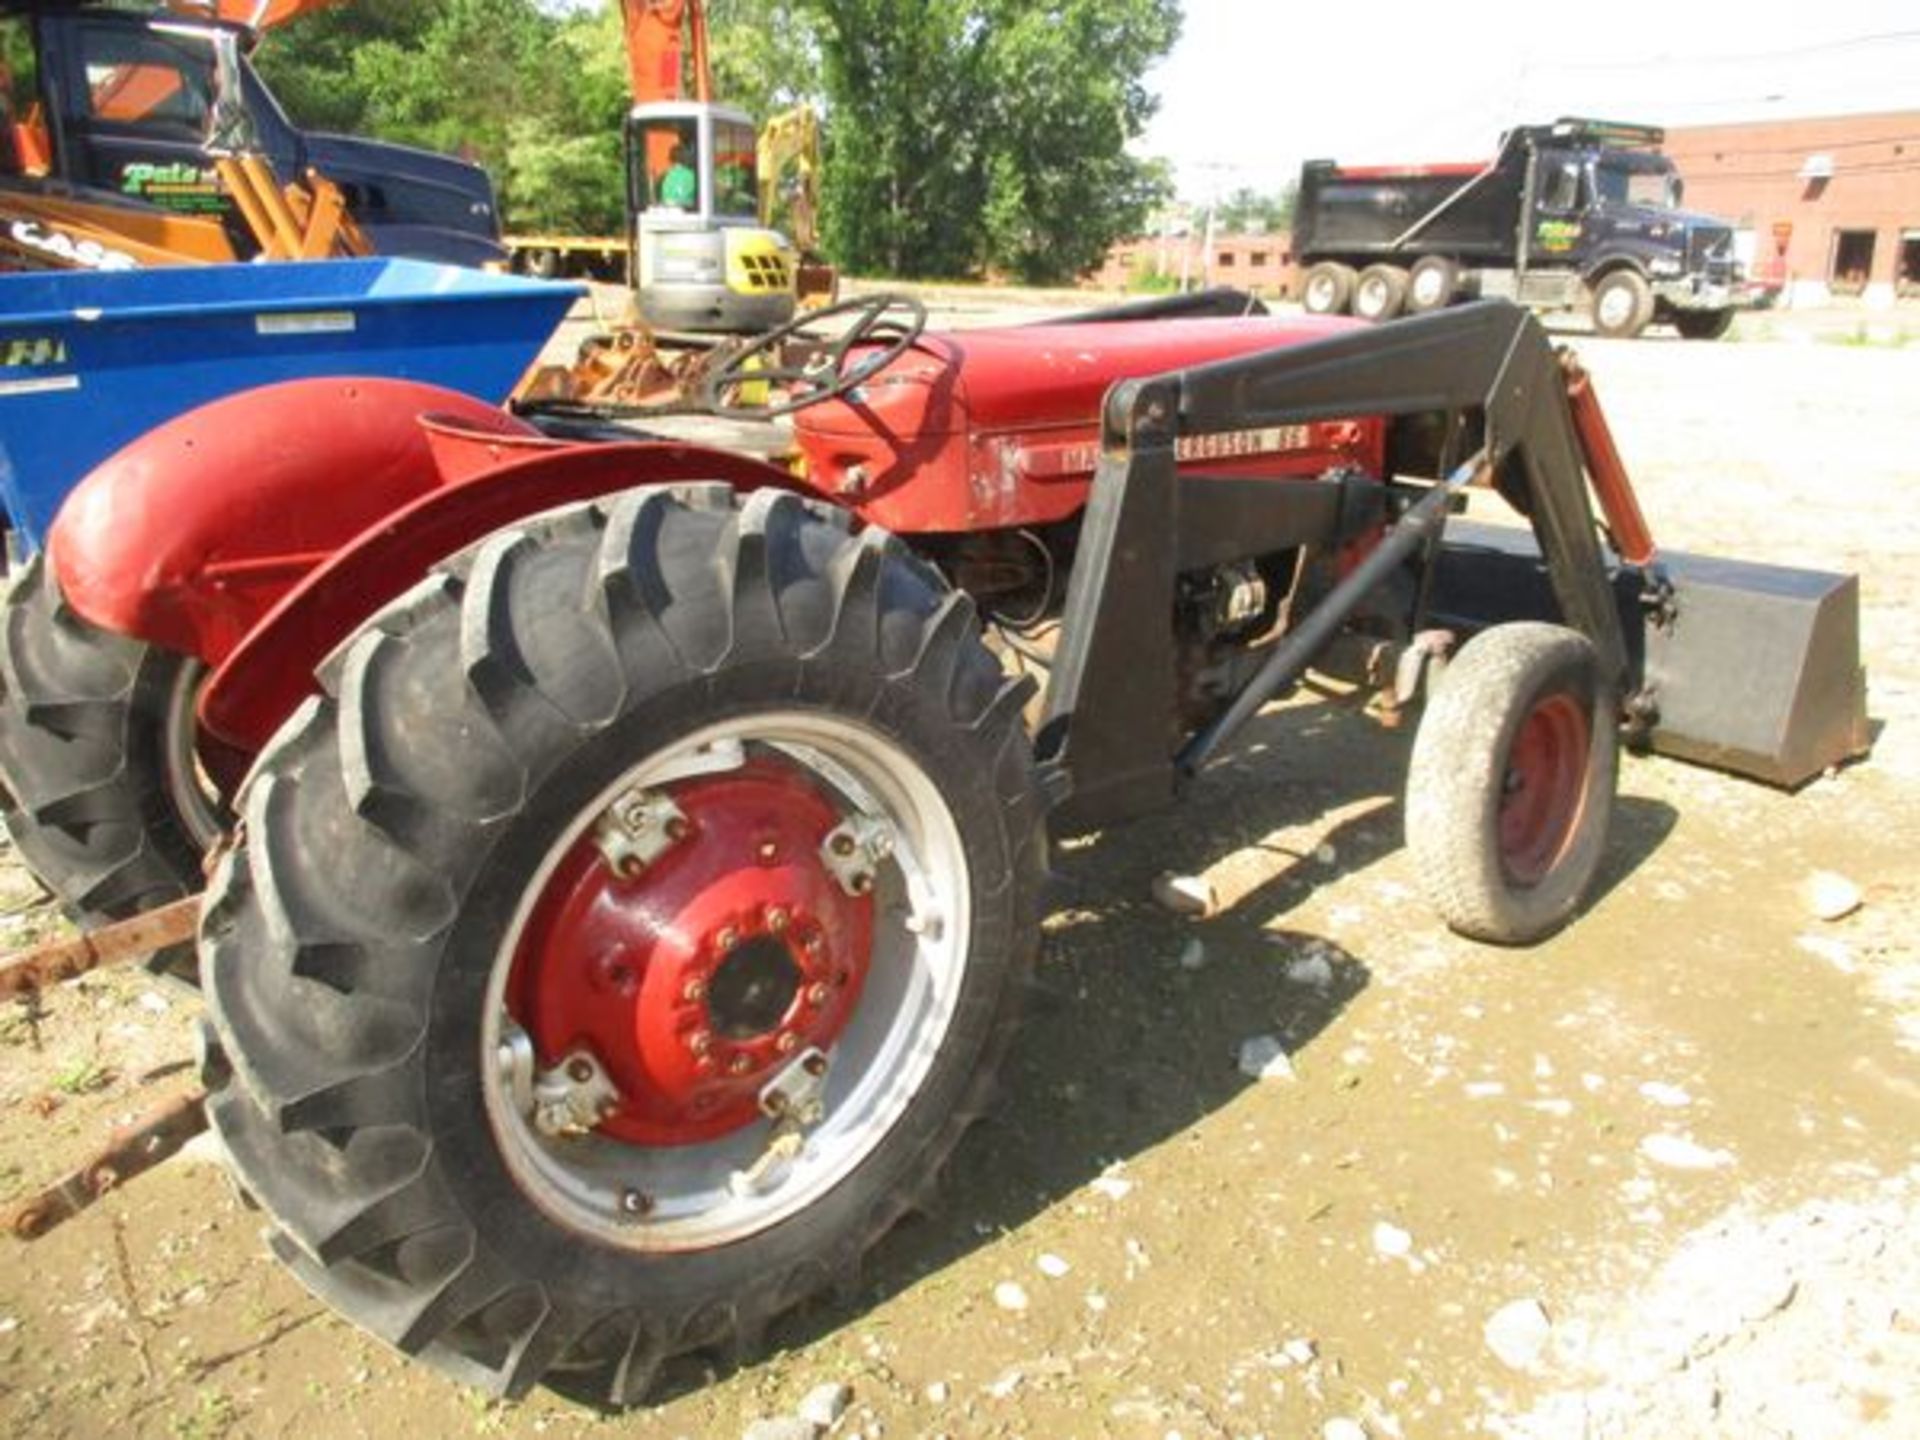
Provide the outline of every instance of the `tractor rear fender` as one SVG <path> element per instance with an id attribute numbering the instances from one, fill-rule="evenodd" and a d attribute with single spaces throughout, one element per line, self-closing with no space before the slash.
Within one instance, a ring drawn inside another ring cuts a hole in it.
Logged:
<path id="1" fill-rule="evenodd" d="M 461 470 L 455 483 L 422 494 L 363 530 L 301 576 L 224 656 L 200 697 L 200 722 L 214 737 L 250 757 L 261 749 L 283 720 L 316 688 L 315 673 L 321 663 L 379 609 L 414 586 L 438 563 L 497 530 L 547 510 L 643 485 L 695 481 L 723 481 L 743 491 L 772 486 L 801 489 L 789 473 L 743 456 L 683 444 L 631 443 L 554 446 L 529 452 L 507 440 L 505 462 L 487 471 Z M 435 417 L 436 441 L 444 452 L 453 428 Z M 470 430 L 467 438 L 483 448 L 488 440 Z"/>
<path id="2" fill-rule="evenodd" d="M 496 431 L 505 419 L 498 410 L 462 393 L 409 381 L 363 378 L 294 380 L 250 390 L 209 403 L 152 430 L 95 468 L 66 499 L 49 533 L 48 552 L 69 605 L 95 625 L 218 665 L 294 584 L 363 530 L 443 483 L 420 417 L 428 412 Z"/>

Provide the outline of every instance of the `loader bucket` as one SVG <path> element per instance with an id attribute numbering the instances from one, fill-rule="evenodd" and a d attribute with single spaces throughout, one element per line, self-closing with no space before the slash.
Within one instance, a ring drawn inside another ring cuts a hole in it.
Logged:
<path id="1" fill-rule="evenodd" d="M 1637 567 L 1611 561 L 1610 579 L 1625 630 L 1632 669 L 1629 688 L 1647 693 L 1657 717 L 1647 739 L 1657 752 L 1791 788 L 1867 750 L 1869 741 L 1859 640 L 1859 590 L 1856 576 L 1663 550 L 1658 561 L 1673 589 L 1668 619 L 1644 602 L 1648 576 Z M 1534 538 L 1525 530 L 1458 522 L 1448 527 L 1434 582 L 1431 624 L 1468 631 L 1510 619 L 1560 618 Z"/>

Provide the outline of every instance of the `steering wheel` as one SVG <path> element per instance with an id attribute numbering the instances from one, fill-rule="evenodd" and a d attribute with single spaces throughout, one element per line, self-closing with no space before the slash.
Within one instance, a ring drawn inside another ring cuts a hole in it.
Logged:
<path id="1" fill-rule="evenodd" d="M 926 309 L 918 299 L 902 294 L 880 294 L 845 300 L 797 317 L 722 358 L 707 372 L 701 392 L 705 408 L 717 416 L 758 419 L 778 417 L 849 393 L 901 356 L 925 330 Z M 784 387 L 784 396 L 756 403 L 741 402 L 738 394 L 750 384 Z M 854 317 L 845 329 L 832 334 L 820 333 L 822 325 L 845 316 Z M 881 347 L 849 363 L 853 350 L 865 343 Z M 786 352 L 796 346 L 805 346 L 805 358 L 796 362 Z"/>

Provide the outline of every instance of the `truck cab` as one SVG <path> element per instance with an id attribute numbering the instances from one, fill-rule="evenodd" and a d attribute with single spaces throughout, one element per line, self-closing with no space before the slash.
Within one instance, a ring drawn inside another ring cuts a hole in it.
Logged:
<path id="1" fill-rule="evenodd" d="M 1628 269 L 1646 281 L 1656 308 L 1650 319 L 1671 320 L 1678 312 L 1725 311 L 1738 304 L 1742 276 L 1734 255 L 1732 227 L 1718 218 L 1682 209 L 1684 183 L 1670 160 L 1650 147 L 1661 139 L 1661 132 L 1614 126 L 1596 136 L 1588 128 L 1564 134 L 1564 123 L 1526 137 L 1532 209 L 1523 219 L 1518 247 L 1523 279 L 1545 276 L 1545 285 L 1521 286 L 1520 299 L 1529 287 L 1553 292 L 1564 284 L 1564 271 L 1574 271 L 1588 289 L 1597 291 L 1610 273 Z M 1623 145 L 1611 132 L 1626 132 L 1643 143 Z"/>
<path id="2" fill-rule="evenodd" d="M 253 37 L 244 27 L 164 13 L 49 0 L 0 0 L 0 30 L 13 64 L 15 143 L 9 183 L 86 198 L 110 196 L 177 214 L 220 221 L 238 238 L 246 233 L 213 168 L 211 137 L 224 75 L 238 75 L 247 146 L 261 153 L 284 182 L 314 168 L 342 190 L 354 220 L 379 253 L 475 265 L 503 257 L 491 183 L 478 166 L 402 145 L 300 131 L 292 124 L 244 54 Z"/>

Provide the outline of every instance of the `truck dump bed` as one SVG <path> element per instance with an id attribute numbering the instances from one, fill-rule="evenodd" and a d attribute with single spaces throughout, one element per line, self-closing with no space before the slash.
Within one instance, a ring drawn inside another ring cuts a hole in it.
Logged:
<path id="1" fill-rule="evenodd" d="M 1509 146 L 1498 162 L 1399 167 L 1341 167 L 1330 161 L 1310 161 L 1303 172 L 1294 233 L 1295 251 L 1303 256 L 1324 253 L 1389 255 L 1396 252 L 1396 242 L 1426 216 L 1434 216 L 1418 234 L 1421 248 L 1441 250 L 1466 260 L 1497 262 L 1512 257 L 1520 218 L 1524 152 Z"/>

